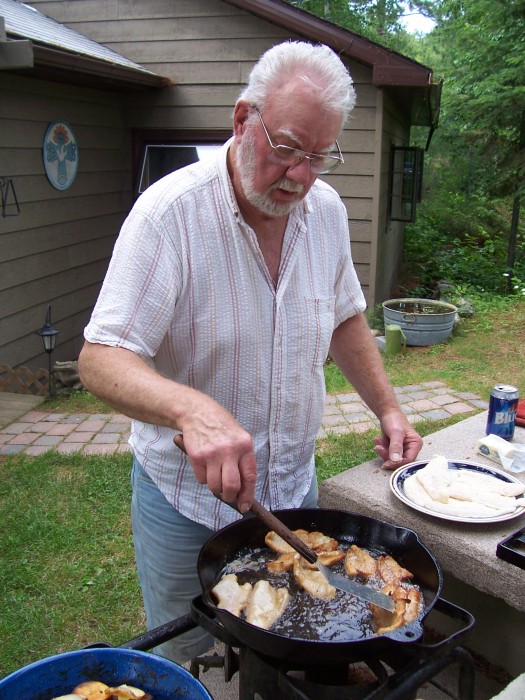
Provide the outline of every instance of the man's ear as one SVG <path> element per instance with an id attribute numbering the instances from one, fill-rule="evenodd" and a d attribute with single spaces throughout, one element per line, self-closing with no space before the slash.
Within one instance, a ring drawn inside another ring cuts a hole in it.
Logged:
<path id="1" fill-rule="evenodd" d="M 233 116 L 233 129 L 235 137 L 241 136 L 244 130 L 245 123 L 248 118 L 250 114 L 251 107 L 250 103 L 245 100 L 239 100 L 236 104 L 234 109 Z"/>

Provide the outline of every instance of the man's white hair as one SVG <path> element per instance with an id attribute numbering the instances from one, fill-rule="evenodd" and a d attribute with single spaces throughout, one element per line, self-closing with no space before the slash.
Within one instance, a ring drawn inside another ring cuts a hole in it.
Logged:
<path id="1" fill-rule="evenodd" d="M 352 79 L 346 67 L 334 51 L 325 45 L 296 41 L 287 41 L 271 48 L 265 52 L 251 70 L 248 81 L 239 98 L 246 100 L 263 111 L 268 98 L 272 96 L 293 76 L 302 74 L 314 79 L 323 86 L 320 96 L 327 109 L 342 112 L 344 122 L 355 105 L 356 97 Z"/>

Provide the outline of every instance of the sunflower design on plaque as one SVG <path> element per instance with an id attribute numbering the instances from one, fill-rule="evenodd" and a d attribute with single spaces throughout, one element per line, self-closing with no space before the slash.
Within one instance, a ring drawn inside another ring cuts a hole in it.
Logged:
<path id="1" fill-rule="evenodd" d="M 78 148 L 75 136 L 70 126 L 62 121 L 55 121 L 48 126 L 44 137 L 43 154 L 44 165 L 47 177 L 52 186 L 59 190 L 66 190 L 74 183 L 78 168 Z"/>

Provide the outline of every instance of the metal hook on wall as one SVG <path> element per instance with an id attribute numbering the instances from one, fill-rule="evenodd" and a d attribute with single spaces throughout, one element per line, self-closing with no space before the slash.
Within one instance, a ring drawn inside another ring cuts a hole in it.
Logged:
<path id="1" fill-rule="evenodd" d="M 0 187 L 1 199 L 2 215 L 3 217 L 16 216 L 20 213 L 20 209 L 13 181 L 11 177 L 6 177 L 0 176 Z M 14 208 L 17 210 L 9 214 L 10 209 Z"/>

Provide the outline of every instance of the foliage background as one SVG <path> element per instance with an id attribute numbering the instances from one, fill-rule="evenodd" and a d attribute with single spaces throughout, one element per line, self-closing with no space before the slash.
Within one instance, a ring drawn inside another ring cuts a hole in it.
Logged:
<path id="1" fill-rule="evenodd" d="M 407 0 L 288 0 L 294 5 L 380 43 L 432 68 L 435 80 L 443 79 L 440 121 L 425 157 L 424 197 L 414 224 L 406 227 L 405 253 L 406 273 L 400 293 L 425 297 L 435 292 L 437 281 L 445 279 L 454 283 L 509 294 L 525 294 L 525 271 L 524 230 L 520 220 L 525 174 L 525 87 L 523 77 L 525 62 L 525 3 L 520 0 Z M 407 10 L 419 12 L 435 21 L 434 29 L 427 34 L 410 34 L 403 28 L 402 17 Z M 410 144 L 425 147 L 429 129 L 413 128 Z"/>

